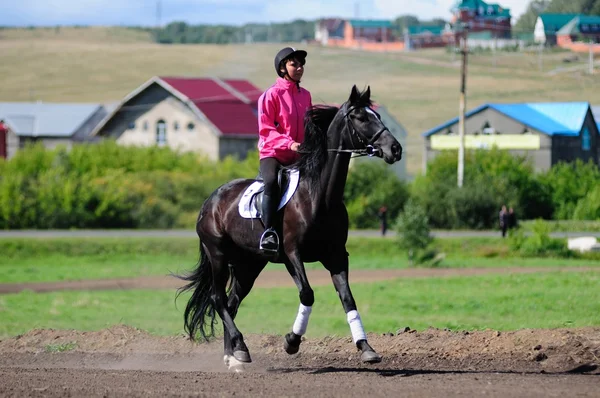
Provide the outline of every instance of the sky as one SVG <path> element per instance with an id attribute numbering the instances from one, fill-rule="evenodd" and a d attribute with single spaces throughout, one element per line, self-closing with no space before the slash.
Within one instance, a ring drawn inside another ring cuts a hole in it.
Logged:
<path id="1" fill-rule="evenodd" d="M 158 0 L 0 0 L 0 26 L 43 26 L 66 25 L 121 25 L 154 26 L 159 22 L 163 25 L 173 21 L 182 21 L 192 24 L 222 24 L 241 25 L 252 22 L 262 23 L 291 21 L 295 19 L 307 19 L 312 20 L 323 17 L 332 17 L 374 19 L 394 19 L 399 16 L 408 14 L 417 16 L 421 21 L 438 17 L 448 20 L 451 16 L 450 9 L 457 0 L 160 0 L 160 19 L 157 9 Z M 526 9 L 529 0 L 498 0 L 498 4 L 505 8 L 510 8 L 514 23 Z"/>

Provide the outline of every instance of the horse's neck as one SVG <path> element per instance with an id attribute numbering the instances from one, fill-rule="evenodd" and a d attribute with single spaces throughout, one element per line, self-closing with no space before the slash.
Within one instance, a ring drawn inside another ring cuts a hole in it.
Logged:
<path id="1" fill-rule="evenodd" d="M 323 195 L 321 203 L 328 209 L 337 206 L 343 202 L 343 196 L 349 167 L 350 157 L 350 153 L 338 152 L 329 152 L 327 163 L 321 175 L 321 186 Z M 342 130 L 338 130 L 328 141 L 328 148 L 333 149 L 342 149 Z"/>
<path id="2" fill-rule="evenodd" d="M 349 166 L 350 154 L 346 153 L 336 153 L 332 155 L 328 161 L 327 167 L 327 171 L 322 174 L 321 185 L 323 188 L 324 196 L 323 201 L 327 208 L 338 205 L 343 202 L 343 197 Z"/>

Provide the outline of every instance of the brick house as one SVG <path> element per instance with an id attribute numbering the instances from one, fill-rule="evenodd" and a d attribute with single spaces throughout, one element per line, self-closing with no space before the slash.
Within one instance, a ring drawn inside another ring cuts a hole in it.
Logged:
<path id="1" fill-rule="evenodd" d="M 451 10 L 452 14 L 451 24 L 455 24 L 459 22 L 468 24 L 470 33 L 489 32 L 493 38 L 511 38 L 511 17 L 510 10 L 497 4 L 487 3 L 482 0 L 459 0 Z"/>

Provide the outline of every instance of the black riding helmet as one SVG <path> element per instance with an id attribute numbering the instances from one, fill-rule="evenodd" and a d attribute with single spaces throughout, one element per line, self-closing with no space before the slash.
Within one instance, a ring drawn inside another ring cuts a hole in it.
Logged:
<path id="1" fill-rule="evenodd" d="M 285 73 L 281 71 L 281 63 L 287 60 L 292 58 L 296 58 L 304 64 L 304 61 L 307 55 L 307 52 L 303 50 L 297 50 L 291 47 L 286 47 L 279 51 L 276 56 L 274 60 L 275 69 L 279 77 L 284 77 Z"/>

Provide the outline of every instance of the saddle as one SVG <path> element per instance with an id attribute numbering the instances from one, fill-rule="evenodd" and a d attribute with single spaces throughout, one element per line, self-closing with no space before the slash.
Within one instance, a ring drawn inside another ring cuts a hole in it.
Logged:
<path id="1" fill-rule="evenodd" d="M 264 182 L 260 174 L 251 185 L 246 190 L 242 196 L 238 205 L 239 215 L 244 218 L 260 218 L 262 210 L 262 202 L 264 191 Z M 280 169 L 278 173 L 277 181 L 281 194 L 281 199 L 278 206 L 278 210 L 284 207 L 292 197 L 298 187 L 299 179 L 299 171 L 296 169 Z"/>

